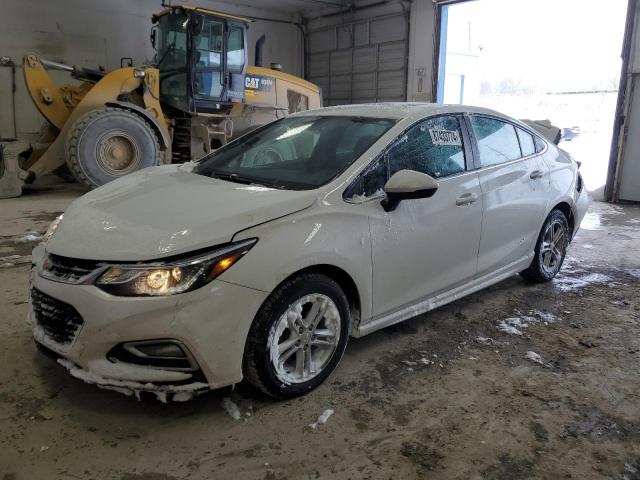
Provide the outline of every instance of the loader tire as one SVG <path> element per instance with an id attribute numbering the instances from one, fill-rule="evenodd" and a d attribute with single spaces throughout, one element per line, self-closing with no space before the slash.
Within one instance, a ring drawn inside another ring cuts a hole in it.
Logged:
<path id="1" fill-rule="evenodd" d="M 158 139 L 151 126 L 139 116 L 126 110 L 112 107 L 106 107 L 86 113 L 76 121 L 69 132 L 66 142 L 67 165 L 79 182 L 91 188 L 97 187 L 135 171 L 160 164 L 160 148 Z"/>

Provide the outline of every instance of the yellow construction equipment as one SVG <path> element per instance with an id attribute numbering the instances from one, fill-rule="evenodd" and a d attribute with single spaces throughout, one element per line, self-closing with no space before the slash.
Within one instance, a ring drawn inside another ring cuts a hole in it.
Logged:
<path id="1" fill-rule="evenodd" d="M 183 5 L 168 7 L 152 17 L 151 41 L 156 52 L 153 66 L 134 67 L 130 65 L 108 72 L 61 64 L 30 54 L 23 57 L 23 70 L 26 87 L 35 105 L 48 122 L 41 142 L 36 144 L 17 141 L 5 144 L 0 152 L 0 198 L 21 195 L 22 185 L 48 173 L 70 173 L 82 184 L 95 187 L 145 167 L 200 158 L 245 132 L 290 113 L 321 107 L 321 92 L 318 86 L 282 71 L 275 63 L 269 68 L 261 67 L 264 36 L 256 43 L 256 66 L 247 66 L 247 32 L 251 19 Z M 81 84 L 56 87 L 47 70 L 66 70 Z"/>

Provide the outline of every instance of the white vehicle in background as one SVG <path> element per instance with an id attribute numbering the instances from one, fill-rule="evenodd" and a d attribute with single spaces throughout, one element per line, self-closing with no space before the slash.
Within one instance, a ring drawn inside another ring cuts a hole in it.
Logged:
<path id="1" fill-rule="evenodd" d="M 443 305 L 518 273 L 529 281 L 550 281 L 561 268 L 567 249 L 590 202 L 575 161 L 528 126 L 490 110 L 469 107 L 398 103 L 334 107 L 291 115 L 245 135 L 195 164 L 148 168 L 94 190 L 74 202 L 50 231 L 47 243 L 35 255 L 30 314 L 36 341 L 78 377 L 101 386 L 129 392 L 149 391 L 182 399 L 197 391 L 238 383 L 244 378 L 274 398 L 285 398 L 303 394 L 323 383 L 340 361 L 350 336 L 359 337 Z"/>

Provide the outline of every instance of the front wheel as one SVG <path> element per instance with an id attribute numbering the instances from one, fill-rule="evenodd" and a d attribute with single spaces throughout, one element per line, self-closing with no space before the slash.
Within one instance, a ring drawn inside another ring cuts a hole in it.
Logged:
<path id="1" fill-rule="evenodd" d="M 143 168 L 160 164 L 160 149 L 158 140 L 150 125 L 138 115 L 119 108 L 106 107 L 86 113 L 74 123 L 67 138 L 67 165 L 78 181 L 92 188 L 102 185 L 127 174 Z"/>
<path id="2" fill-rule="evenodd" d="M 336 368 L 345 350 L 349 334 L 349 308 L 346 296 L 337 283 L 323 274 L 307 273 L 296 276 L 280 285 L 267 299 L 258 313 L 250 330 L 245 350 L 243 370 L 248 381 L 263 392 L 275 398 L 289 398 L 304 394 L 320 385 Z"/>
<path id="3" fill-rule="evenodd" d="M 555 277 L 560 270 L 566 255 L 566 251 L 570 240 L 570 231 L 567 218 L 563 212 L 556 209 L 551 212 L 547 218 L 541 230 L 536 244 L 534 257 L 530 266 L 519 274 L 528 281 L 539 283 L 549 281 Z"/>

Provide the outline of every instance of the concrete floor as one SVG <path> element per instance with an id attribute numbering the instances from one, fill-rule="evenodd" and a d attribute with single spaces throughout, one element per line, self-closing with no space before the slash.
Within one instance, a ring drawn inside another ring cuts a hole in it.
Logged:
<path id="1" fill-rule="evenodd" d="M 91 386 L 69 377 L 60 366 L 37 353 L 25 322 L 28 264 L 0 269 L 0 434 L 0 479 L 178 479 L 247 478 L 251 479 L 366 478 L 523 479 L 593 478 L 640 479 L 640 206 L 617 206 L 595 203 L 572 246 L 562 274 L 551 284 L 531 286 L 515 276 L 493 287 L 422 316 L 351 342 L 339 369 L 320 389 L 300 399 L 275 403 L 244 386 L 213 392 L 181 405 L 142 402 Z M 79 193 L 44 192 L 0 202 L 0 257 L 28 254 L 29 243 L 16 243 L 27 230 L 45 230 L 47 222 Z M 509 317 L 530 324 L 517 335 L 506 334 L 496 328 Z M 336 413 L 314 430 L 307 426 L 329 407 Z M 243 418 L 234 421 L 222 405 L 238 407 Z"/>

